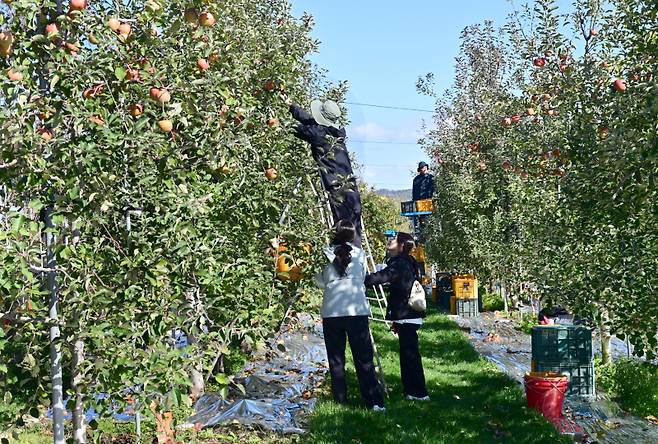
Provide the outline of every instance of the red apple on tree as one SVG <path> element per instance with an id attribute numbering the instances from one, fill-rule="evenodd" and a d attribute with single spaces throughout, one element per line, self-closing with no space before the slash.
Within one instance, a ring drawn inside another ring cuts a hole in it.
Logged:
<path id="1" fill-rule="evenodd" d="M 272 167 L 268 168 L 267 168 L 265 172 L 265 175 L 268 180 L 273 181 L 278 177 L 278 173 L 276 169 Z"/>
<path id="2" fill-rule="evenodd" d="M 546 62 L 546 59 L 542 57 L 537 57 L 539 58 L 535 58 L 533 61 L 534 66 L 538 67 L 542 67 L 545 66 Z"/>
<path id="3" fill-rule="evenodd" d="M 604 139 L 608 137 L 609 135 L 609 129 L 606 127 L 599 127 L 597 130 L 597 136 L 598 134 L 599 138 Z"/>
<path id="4" fill-rule="evenodd" d="M 626 83 L 624 80 L 620 79 L 616 79 L 613 84 L 614 89 L 618 92 L 622 92 L 626 91 L 627 88 Z"/>
<path id="5" fill-rule="evenodd" d="M 517 114 L 516 114 L 511 117 L 511 121 L 514 123 L 517 123 L 521 121 L 521 116 Z"/>
<path id="6" fill-rule="evenodd" d="M 12 81 L 22 81 L 23 79 L 23 74 L 20 72 L 15 71 L 11 68 L 7 70 L 7 77 Z"/>
<path id="7" fill-rule="evenodd" d="M 132 117 L 138 117 L 143 114 L 143 105 L 139 104 L 131 104 L 129 107 L 129 111 Z"/>
<path id="8" fill-rule="evenodd" d="M 529 107 L 528 109 L 527 107 L 526 114 L 529 116 L 534 116 L 536 113 L 535 109 L 531 107 Z"/>
<path id="9" fill-rule="evenodd" d="M 155 87 L 151 87 L 149 91 L 149 95 L 152 100 L 157 101 L 158 96 L 160 93 L 160 88 Z"/>
<path id="10" fill-rule="evenodd" d="M 275 127 L 279 125 L 279 120 L 276 118 L 272 118 L 274 117 L 267 119 L 267 125 L 271 128 Z"/>
<path id="11" fill-rule="evenodd" d="M 171 94 L 165 89 L 161 89 L 154 87 L 149 90 L 149 94 L 152 99 L 160 103 L 168 103 L 171 99 Z"/>
<path id="12" fill-rule="evenodd" d="M 598 35 L 599 31 L 597 30 L 599 29 L 593 28 L 591 29 L 590 30 L 590 34 L 591 36 L 595 36 Z"/>
<path id="13" fill-rule="evenodd" d="M 206 27 L 210 27 L 214 25 L 216 21 L 214 16 L 211 12 L 205 11 L 199 15 L 199 22 L 202 26 Z"/>
<path id="14" fill-rule="evenodd" d="M 118 31 L 118 33 L 122 36 L 126 37 L 126 38 L 131 35 L 132 31 L 131 25 L 127 23 L 123 23 L 119 26 Z"/>
<path id="15" fill-rule="evenodd" d="M 510 161 L 508 160 L 506 160 L 502 162 L 502 168 L 505 170 L 510 170 L 512 169 L 512 165 Z"/>
<path id="16" fill-rule="evenodd" d="M 512 123 L 512 119 L 508 117 L 506 117 L 501 120 L 501 125 L 504 126 L 510 126 Z"/>
<path id="17" fill-rule="evenodd" d="M 72 10 L 82 10 L 86 8 L 87 6 L 87 1 L 85 0 L 71 0 L 69 6 L 71 11 Z"/>
<path id="18" fill-rule="evenodd" d="M 263 87 L 266 91 L 273 91 L 276 87 L 275 83 L 274 82 L 270 80 L 265 83 Z"/>
<path id="19" fill-rule="evenodd" d="M 210 65 L 207 59 L 203 58 L 201 58 L 197 60 L 197 65 L 201 72 L 202 71 L 203 72 L 209 69 L 210 67 Z"/>
<path id="20" fill-rule="evenodd" d="M 120 21 L 118 19 L 114 18 L 110 18 L 108 21 L 108 26 L 112 31 L 117 32 L 118 32 L 121 25 Z"/>
<path id="21" fill-rule="evenodd" d="M 51 23 L 47 25 L 46 24 L 45 31 L 47 36 L 52 40 L 56 38 L 56 37 L 59 33 L 59 26 L 55 23 Z"/>
<path id="22" fill-rule="evenodd" d="M 0 55 L 6 57 L 11 54 L 12 47 L 14 40 L 13 34 L 8 31 L 0 32 Z"/>
<path id="23" fill-rule="evenodd" d="M 173 128 L 173 124 L 171 120 L 165 119 L 158 121 L 158 125 L 161 130 L 162 131 L 166 133 L 171 132 Z"/>

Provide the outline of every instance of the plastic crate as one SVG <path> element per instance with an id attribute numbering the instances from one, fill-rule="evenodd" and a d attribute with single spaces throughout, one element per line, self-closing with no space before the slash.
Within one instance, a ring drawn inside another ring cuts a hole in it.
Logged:
<path id="1" fill-rule="evenodd" d="M 458 275 L 453 276 L 452 281 L 452 287 L 454 292 L 457 299 L 478 299 L 477 279 L 472 275 L 468 274 Z"/>
<path id="2" fill-rule="evenodd" d="M 595 372 L 593 363 L 582 365 L 575 363 L 561 363 L 538 361 L 532 360 L 533 371 L 548 372 L 553 372 L 563 374 L 569 377 L 569 387 L 567 393 L 568 396 L 590 397 L 595 395 Z"/>
<path id="3" fill-rule="evenodd" d="M 452 291 L 447 291 L 439 287 L 438 290 L 438 294 L 439 306 L 443 309 L 452 313 L 451 307 L 451 303 Z"/>
<path id="4" fill-rule="evenodd" d="M 477 298 L 473 299 L 456 299 L 456 314 L 463 317 L 476 317 L 479 315 L 478 308 L 478 299 Z"/>
<path id="5" fill-rule="evenodd" d="M 433 210 L 433 203 L 432 199 L 425 199 L 421 200 L 415 201 L 416 206 L 416 210 L 419 212 L 432 212 Z"/>
<path id="6" fill-rule="evenodd" d="M 413 201 L 407 201 L 405 202 L 401 202 L 401 213 L 413 213 L 416 211 L 415 202 Z"/>
<path id="7" fill-rule="evenodd" d="M 592 330 L 584 326 L 568 325 L 551 325 L 549 326 L 537 326 L 532 328 L 532 359 L 538 362 L 571 363 L 577 363 L 583 365 L 591 363 L 593 359 L 592 336 Z"/>

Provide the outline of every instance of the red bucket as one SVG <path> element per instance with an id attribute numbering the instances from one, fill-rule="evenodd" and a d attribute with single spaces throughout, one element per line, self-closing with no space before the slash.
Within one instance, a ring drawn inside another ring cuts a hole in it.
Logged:
<path id="1" fill-rule="evenodd" d="M 525 387 L 527 402 L 527 406 L 540 412 L 545 418 L 558 418 L 562 417 L 562 410 L 565 394 L 568 388 L 568 377 L 557 373 L 539 372 L 533 372 L 524 376 Z"/>

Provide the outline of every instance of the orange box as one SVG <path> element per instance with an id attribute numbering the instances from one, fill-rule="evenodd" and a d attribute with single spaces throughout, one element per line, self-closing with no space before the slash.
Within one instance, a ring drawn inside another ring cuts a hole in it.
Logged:
<path id="1" fill-rule="evenodd" d="M 433 210 L 433 203 L 432 199 L 425 199 L 421 200 L 418 200 L 414 203 L 416 203 L 416 210 L 419 212 L 432 212 Z"/>

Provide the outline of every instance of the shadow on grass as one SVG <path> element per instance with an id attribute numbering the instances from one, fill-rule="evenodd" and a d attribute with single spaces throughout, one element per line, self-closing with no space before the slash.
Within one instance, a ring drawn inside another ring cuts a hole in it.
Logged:
<path id="1" fill-rule="evenodd" d="M 525 407 L 524 396 L 517 384 L 479 356 L 452 320 L 432 311 L 419 333 L 428 390 L 432 399 L 428 402 L 412 402 L 403 399 L 399 370 L 398 345 L 397 338 L 387 331 L 383 324 L 372 324 L 372 330 L 381 356 L 389 392 L 385 412 L 370 412 L 362 407 L 353 368 L 349 368 L 349 406 L 337 406 L 329 399 L 321 399 L 310 421 L 310 433 L 302 440 L 311 443 L 540 443 L 569 442 L 559 436 L 550 424 L 539 415 Z"/>

